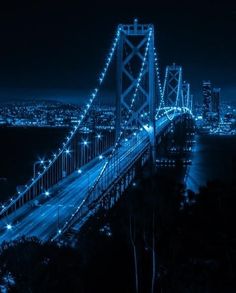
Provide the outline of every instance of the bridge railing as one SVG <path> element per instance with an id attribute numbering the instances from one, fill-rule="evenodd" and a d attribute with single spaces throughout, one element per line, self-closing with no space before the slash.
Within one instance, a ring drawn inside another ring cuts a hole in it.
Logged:
<path id="1" fill-rule="evenodd" d="M 29 201 L 36 200 L 38 196 L 50 196 L 51 188 L 69 175 L 76 171 L 77 172 L 81 172 L 81 168 L 94 158 L 101 155 L 114 144 L 115 136 L 113 131 L 104 131 L 100 133 L 91 132 L 84 134 L 78 131 L 78 132 L 70 141 L 67 137 L 68 142 L 63 150 L 59 149 L 57 154 L 53 154 L 52 159 L 43 162 L 39 167 L 39 171 L 35 175 L 24 187 L 24 189 L 18 192 L 15 197 L 11 198 L 7 204 L 3 206 L 0 215 L 1 218 L 11 213 L 22 206 Z"/>
<path id="2" fill-rule="evenodd" d="M 49 192 L 48 189 L 54 184 L 55 184 L 64 178 L 68 174 L 72 173 L 77 168 L 81 166 L 81 161 L 78 163 L 80 156 L 83 160 L 83 164 L 86 164 L 86 159 L 77 151 L 78 147 L 78 133 L 90 111 L 93 104 L 103 83 L 113 58 L 120 37 L 121 27 L 118 26 L 109 51 L 105 59 L 104 65 L 98 77 L 97 86 L 93 89 L 81 114 L 77 126 L 70 132 L 62 146 L 54 155 L 52 159 L 48 160 L 44 165 L 44 170 L 32 178 L 25 186 L 23 190 L 19 191 L 17 195 L 10 199 L 10 202 L 2 205 L 2 209 L 0 212 L 0 218 L 1 218 L 20 207 L 26 202 L 43 193 L 47 196 Z M 83 146 L 88 146 L 85 142 Z"/>
<path id="3" fill-rule="evenodd" d="M 100 176 L 89 190 L 87 194 L 82 201 L 70 218 L 60 230 L 59 232 L 53 239 L 57 238 L 61 234 L 66 232 L 83 218 L 90 215 L 100 208 L 102 203 L 105 199 L 107 194 L 113 189 L 117 187 L 117 182 L 123 181 L 120 186 L 120 194 L 129 186 L 130 182 L 135 177 L 135 170 L 126 180 L 124 174 L 127 174 L 137 162 L 144 154 L 148 152 L 148 155 L 145 156 L 145 160 L 142 160 L 141 164 L 144 164 L 149 157 L 149 150 L 150 144 L 148 136 L 145 130 L 142 130 L 142 133 L 131 139 L 127 139 L 122 142 L 122 144 L 126 144 L 126 152 L 121 155 L 117 149 L 116 153 L 111 157 L 108 164 Z"/>

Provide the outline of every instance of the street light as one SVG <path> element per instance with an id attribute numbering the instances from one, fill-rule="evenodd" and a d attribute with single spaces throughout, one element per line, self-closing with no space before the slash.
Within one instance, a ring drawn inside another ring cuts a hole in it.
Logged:
<path id="1" fill-rule="evenodd" d="M 50 192 L 49 191 L 45 191 L 45 195 L 47 198 L 50 194 Z"/>
<path id="2" fill-rule="evenodd" d="M 36 166 L 39 165 L 43 165 L 48 161 L 43 160 L 45 159 L 41 159 L 39 160 L 35 162 L 34 161 L 33 168 L 33 178 L 37 177 L 36 176 Z"/>
<path id="3" fill-rule="evenodd" d="M 100 142 L 102 138 L 102 136 L 99 132 L 96 136 L 96 140 L 97 139 L 95 142 L 95 157 L 97 154 L 97 149 L 98 151 L 98 154 L 100 154 Z M 97 140 L 98 142 L 98 149 L 97 148 Z"/>
<path id="4" fill-rule="evenodd" d="M 81 161 L 81 165 L 86 164 L 87 160 L 85 157 L 86 153 L 87 153 L 86 151 L 86 147 L 88 147 L 89 143 L 87 139 L 86 139 L 82 141 L 83 148 L 81 150 L 81 158 L 82 156 Z"/>
<path id="5" fill-rule="evenodd" d="M 64 150 L 62 154 L 62 161 L 63 177 L 67 176 L 66 175 L 68 170 L 67 170 L 68 168 L 68 164 L 69 166 L 68 161 L 68 159 L 67 158 L 69 154 L 70 156 L 71 150 L 68 148 Z"/>
<path id="6" fill-rule="evenodd" d="M 88 141 L 86 140 L 84 140 L 83 143 L 84 146 L 87 146 L 88 145 Z"/>
<path id="7" fill-rule="evenodd" d="M 70 154 L 70 149 L 66 149 L 65 152 L 66 154 Z"/>
<path id="8" fill-rule="evenodd" d="M 7 224 L 6 228 L 8 229 L 6 230 L 11 230 L 12 229 L 12 225 L 11 224 Z"/>

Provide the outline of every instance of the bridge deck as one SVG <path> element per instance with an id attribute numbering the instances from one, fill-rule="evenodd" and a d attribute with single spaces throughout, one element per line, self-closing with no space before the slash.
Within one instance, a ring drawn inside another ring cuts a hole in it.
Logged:
<path id="1" fill-rule="evenodd" d="M 46 198 L 45 195 L 41 195 L 37 198 L 38 204 L 33 206 L 33 201 L 30 201 L 10 215 L 4 218 L 0 222 L 0 242 L 14 240 L 24 235 L 28 237 L 36 236 L 42 240 L 47 240 L 56 234 L 59 227 L 61 227 L 70 217 L 81 203 L 88 193 L 89 186 L 92 186 L 103 167 L 106 157 L 101 160 L 96 159 L 96 160 L 84 166 L 81 175 L 77 172 L 73 173 L 51 189 L 50 192 L 50 196 Z M 123 141 L 115 155 L 115 159 L 109 163 L 107 173 L 107 186 L 111 184 L 122 173 L 144 148 L 148 146 L 149 142 L 147 132 L 144 130 L 131 138 L 127 141 Z M 170 123 L 166 117 L 162 117 L 157 121 L 158 131 L 159 133 Z M 114 165 L 119 159 L 119 173 L 113 171 L 118 167 Z M 12 228 L 10 229 L 6 228 L 7 224 L 11 224 Z M 95 197 L 100 197 L 98 193 Z"/>
<path id="2" fill-rule="evenodd" d="M 80 204 L 87 194 L 89 186 L 92 186 L 99 174 L 104 164 L 105 157 L 103 160 L 97 160 L 96 164 L 89 164 L 85 166 L 81 174 L 77 172 L 69 176 L 60 183 L 50 190 L 50 196 L 46 200 L 45 195 L 42 195 L 37 198 L 38 202 L 38 206 L 32 206 L 34 201 L 31 201 L 26 204 L 7 217 L 3 218 L 0 223 L 0 242 L 14 240 L 24 235 L 28 237 L 36 236 L 42 240 L 46 240 L 57 233 L 58 225 L 62 226 L 75 210 L 76 207 Z M 122 143 L 116 155 L 119 160 L 119 168 L 121 173 L 127 167 L 129 163 L 144 147 L 148 142 L 146 133 L 144 131 L 130 140 Z M 118 174 L 114 174 L 114 162 L 111 162 L 108 167 L 108 184 L 111 184 Z M 7 224 L 12 224 L 12 229 L 6 229 Z"/>

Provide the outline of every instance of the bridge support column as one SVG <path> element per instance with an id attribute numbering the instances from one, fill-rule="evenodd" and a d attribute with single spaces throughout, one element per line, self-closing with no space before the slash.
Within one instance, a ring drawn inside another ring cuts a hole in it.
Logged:
<path id="1" fill-rule="evenodd" d="M 151 148 L 151 156 L 153 167 L 155 170 L 156 160 L 156 130 L 155 115 L 157 102 L 157 98 L 155 95 L 155 78 L 154 57 L 154 38 L 150 38 L 150 42 L 148 54 L 149 80 L 149 104 L 150 118 L 151 130 L 149 134 L 150 138 Z"/>
<path id="2" fill-rule="evenodd" d="M 156 157 L 156 128 L 155 119 L 157 100 L 155 82 L 156 84 L 154 45 L 154 27 L 150 24 L 139 24 L 137 19 L 135 19 L 133 24 L 127 25 L 120 25 L 121 31 L 119 40 L 117 46 L 117 63 L 116 82 L 117 86 L 116 103 L 116 139 L 118 138 L 125 121 L 127 129 L 135 131 L 147 125 L 150 130 L 150 137 L 152 162 L 153 161 L 155 167 Z M 142 66 L 139 66 L 141 60 Z"/>

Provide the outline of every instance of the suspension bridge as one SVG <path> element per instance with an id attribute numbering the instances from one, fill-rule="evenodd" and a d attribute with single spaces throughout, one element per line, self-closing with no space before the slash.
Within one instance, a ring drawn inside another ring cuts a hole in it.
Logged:
<path id="1" fill-rule="evenodd" d="M 168 132 L 173 131 L 173 126 L 184 120 L 192 120 L 192 101 L 189 84 L 183 80 L 182 67 L 175 64 L 166 67 L 164 78 L 161 81 L 159 65 L 159 57 L 155 47 L 154 28 L 152 24 L 141 24 L 135 19 L 133 24 L 122 24 L 118 26 L 103 68 L 98 78 L 98 84 L 91 92 L 81 112 L 78 123 L 68 134 L 60 148 L 52 154 L 50 158 L 35 162 L 33 176 L 17 194 L 9 199 L 0 209 L 0 243 L 17 239 L 22 236 L 30 237 L 35 236 L 43 240 L 56 239 L 72 229 L 80 229 L 87 219 L 96 213 L 100 208 L 111 208 L 132 183 L 138 171 L 150 160 L 154 167 L 157 159 L 157 146 Z M 109 76 L 109 69 L 114 61 L 116 70 L 116 101 L 115 122 L 113 126 L 107 125 L 100 127 L 98 117 L 94 113 L 97 107 L 96 102 L 104 82 Z M 89 129 L 85 134 L 83 129 Z"/>

